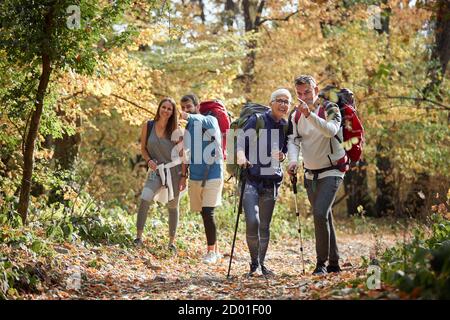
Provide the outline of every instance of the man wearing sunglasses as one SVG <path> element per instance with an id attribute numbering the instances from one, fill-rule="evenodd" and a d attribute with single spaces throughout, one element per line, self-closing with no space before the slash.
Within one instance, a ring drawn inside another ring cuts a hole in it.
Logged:
<path id="1" fill-rule="evenodd" d="M 338 106 L 329 102 L 321 103 L 319 97 L 319 89 L 314 78 L 308 75 L 303 75 L 295 78 L 295 87 L 299 103 L 296 111 L 292 112 L 289 120 L 291 127 L 288 138 L 288 157 L 289 161 L 288 170 L 289 174 L 296 174 L 299 161 L 302 161 L 305 170 L 304 183 L 312 209 L 314 218 L 317 262 L 313 275 L 323 275 L 329 272 L 340 272 L 339 261 L 339 255 L 332 215 L 332 207 L 335 200 L 337 191 L 343 180 L 347 158 L 345 151 L 336 136 L 342 141 L 341 116 Z M 325 265 L 328 260 L 328 266 Z"/>

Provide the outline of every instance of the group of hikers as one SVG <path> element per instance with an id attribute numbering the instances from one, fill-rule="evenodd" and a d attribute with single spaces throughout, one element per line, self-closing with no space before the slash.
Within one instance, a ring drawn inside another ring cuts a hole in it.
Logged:
<path id="1" fill-rule="evenodd" d="M 200 212 L 203 220 L 207 243 L 207 250 L 202 262 L 214 265 L 221 257 L 217 245 L 215 210 L 221 203 L 225 167 L 232 168 L 242 187 L 240 198 L 245 216 L 246 228 L 246 240 L 250 255 L 250 270 L 247 276 L 253 276 L 259 269 L 264 276 L 271 276 L 275 273 L 264 264 L 270 237 L 270 225 L 283 176 L 282 161 L 288 160 L 287 169 L 289 176 L 296 179 L 298 169 L 303 162 L 304 174 L 304 184 L 312 209 L 314 219 L 317 261 L 313 274 L 322 275 L 331 272 L 340 272 L 338 248 L 332 214 L 332 208 L 338 190 L 349 167 L 353 149 L 361 148 L 362 141 L 352 142 L 350 148 L 345 148 L 346 134 L 346 108 L 353 108 L 353 94 L 348 89 L 336 90 L 330 86 L 320 90 L 315 79 L 309 75 L 301 75 L 295 79 L 294 84 L 298 102 L 294 104 L 290 91 L 284 88 L 275 90 L 270 96 L 269 106 L 248 103 L 243 107 L 239 119 L 233 122 L 219 101 L 201 101 L 193 94 L 187 94 L 180 99 L 181 110 L 177 110 L 176 102 L 171 98 L 165 98 L 160 101 L 155 118 L 141 126 L 141 153 L 149 168 L 147 178 L 140 199 L 137 217 L 137 236 L 134 243 L 141 247 L 144 227 L 150 205 L 154 201 L 166 202 L 169 214 L 169 250 L 177 251 L 174 243 L 179 216 L 180 195 L 188 189 L 191 211 Z M 181 128 L 178 117 L 187 121 L 186 128 Z M 358 134 L 361 139 L 362 126 Z M 361 154 L 357 149 L 357 159 Z"/>

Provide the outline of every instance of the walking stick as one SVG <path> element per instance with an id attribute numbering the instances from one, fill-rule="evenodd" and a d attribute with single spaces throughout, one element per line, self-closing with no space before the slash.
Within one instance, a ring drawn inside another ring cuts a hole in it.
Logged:
<path id="1" fill-rule="evenodd" d="M 305 274 L 304 254 L 303 251 L 303 243 L 302 238 L 301 227 L 300 214 L 298 209 L 297 196 L 297 173 L 295 172 L 291 177 L 291 181 L 294 195 L 295 209 L 296 214 L 298 222 L 298 230 L 300 241 L 300 248 L 302 264 L 303 274 Z"/>
<path id="2" fill-rule="evenodd" d="M 241 171 L 240 176 L 241 186 L 241 190 L 239 200 L 238 211 L 236 221 L 234 234 L 231 252 L 230 257 L 229 265 L 228 269 L 227 278 L 231 277 L 230 276 L 231 267 L 235 244 L 237 233 L 240 215 L 242 212 L 243 201 L 243 197 L 246 181 L 245 173 L 245 169 L 240 169 Z"/>

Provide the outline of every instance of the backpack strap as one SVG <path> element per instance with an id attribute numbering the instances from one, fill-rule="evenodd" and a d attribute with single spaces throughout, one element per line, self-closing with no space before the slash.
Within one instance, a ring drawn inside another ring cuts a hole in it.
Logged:
<path id="1" fill-rule="evenodd" d="M 257 136 L 259 139 L 259 130 L 265 128 L 265 122 L 263 114 L 256 113 L 255 115 L 256 117 L 256 130 Z M 283 134 L 284 134 L 284 138 L 287 142 L 287 137 L 290 129 L 289 125 L 289 121 L 287 124 L 282 126 Z"/>
<path id="2" fill-rule="evenodd" d="M 285 138 L 287 138 L 289 131 L 289 123 L 285 125 L 283 125 L 283 131 Z"/>
<path id="3" fill-rule="evenodd" d="M 339 109 L 339 111 L 341 114 L 341 126 L 339 127 L 343 128 L 344 124 L 344 117 L 342 109 L 336 104 L 332 102 L 330 102 L 330 106 L 332 104 Z M 319 117 L 326 120 L 327 117 L 325 113 L 325 105 L 321 105 L 319 111 Z M 342 140 L 339 137 L 337 133 L 334 137 L 330 138 L 330 150 L 332 155 L 334 152 L 332 145 L 332 141 L 331 141 L 333 138 L 337 140 L 340 143 L 338 144 L 342 144 Z M 330 162 L 331 164 L 331 159 Z"/>
<path id="4" fill-rule="evenodd" d="M 295 124 L 297 125 L 299 121 L 302 114 L 303 113 L 299 112 L 297 108 L 295 108 L 294 111 L 295 112 L 294 119 Z"/>
<path id="5" fill-rule="evenodd" d="M 285 131 L 286 136 L 294 133 L 294 129 L 297 135 L 298 136 L 294 139 L 298 139 L 301 138 L 299 133 L 298 130 L 298 123 L 300 119 L 301 115 L 301 112 L 299 112 L 297 107 L 294 107 L 290 112 L 288 115 L 288 124 L 286 132 Z M 291 120 L 293 117 L 293 124 Z"/>
<path id="6" fill-rule="evenodd" d="M 259 137 L 259 133 L 260 129 L 264 129 L 265 127 L 265 121 L 263 115 L 259 113 L 257 113 L 255 114 L 256 118 L 256 125 L 255 130 L 256 128 L 257 137 Z"/>
<path id="7" fill-rule="evenodd" d="M 149 120 L 147 123 L 146 140 L 145 142 L 146 144 L 147 147 L 147 143 L 150 136 L 151 132 L 153 129 L 155 121 L 153 120 Z M 150 155 L 150 151 L 147 149 L 148 154 Z"/>

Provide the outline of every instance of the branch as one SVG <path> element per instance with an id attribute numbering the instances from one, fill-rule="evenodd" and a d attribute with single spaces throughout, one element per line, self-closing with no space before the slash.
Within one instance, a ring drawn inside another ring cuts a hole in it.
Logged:
<path id="1" fill-rule="evenodd" d="M 408 100 L 412 100 L 420 102 L 429 102 L 441 108 L 436 108 L 439 109 L 450 110 L 450 106 L 447 106 L 436 101 L 428 99 L 428 98 L 405 97 L 403 96 L 385 96 L 383 97 L 375 97 L 367 98 L 361 101 L 361 103 L 363 103 L 367 100 L 380 99 L 395 99 Z"/>
<path id="2" fill-rule="evenodd" d="M 255 21 L 255 27 L 257 27 L 261 25 L 261 24 L 260 20 L 262 12 L 264 9 L 265 3 L 266 5 L 266 0 L 264 0 L 260 2 L 257 9 Z"/>
<path id="3" fill-rule="evenodd" d="M 154 116 L 155 114 L 151 111 L 145 108 L 134 102 L 129 100 L 126 98 L 113 93 L 111 93 L 111 96 L 124 101 L 140 109 L 145 111 L 150 114 Z M 76 92 L 71 95 L 63 97 L 61 100 L 62 101 L 68 100 L 73 98 L 83 93 L 85 91 L 80 91 Z M 163 96 L 165 95 L 160 95 Z"/>
<path id="4" fill-rule="evenodd" d="M 261 25 L 266 22 L 271 21 L 287 21 L 293 16 L 299 13 L 299 10 L 294 11 L 296 12 L 291 13 L 285 17 L 283 18 L 265 18 L 260 21 L 258 25 Z"/>
<path id="5" fill-rule="evenodd" d="M 153 116 L 155 116 L 155 114 L 151 111 L 143 107 L 136 103 L 129 100 L 128 99 L 113 93 L 111 93 L 111 96 L 115 97 L 126 102 L 127 102 L 132 105 L 144 111 L 145 111 Z"/>
<path id="6" fill-rule="evenodd" d="M 85 92 L 82 90 L 80 91 L 78 91 L 74 93 L 71 95 L 65 96 L 61 98 L 61 101 L 65 101 L 73 98 Z"/>
<path id="7" fill-rule="evenodd" d="M 447 106 L 436 101 L 428 99 L 429 98 L 418 98 L 412 97 L 394 96 L 387 96 L 384 98 L 391 99 L 396 99 L 409 100 L 413 100 L 421 102 L 428 102 L 443 108 L 443 109 L 450 110 L 450 106 Z"/>

